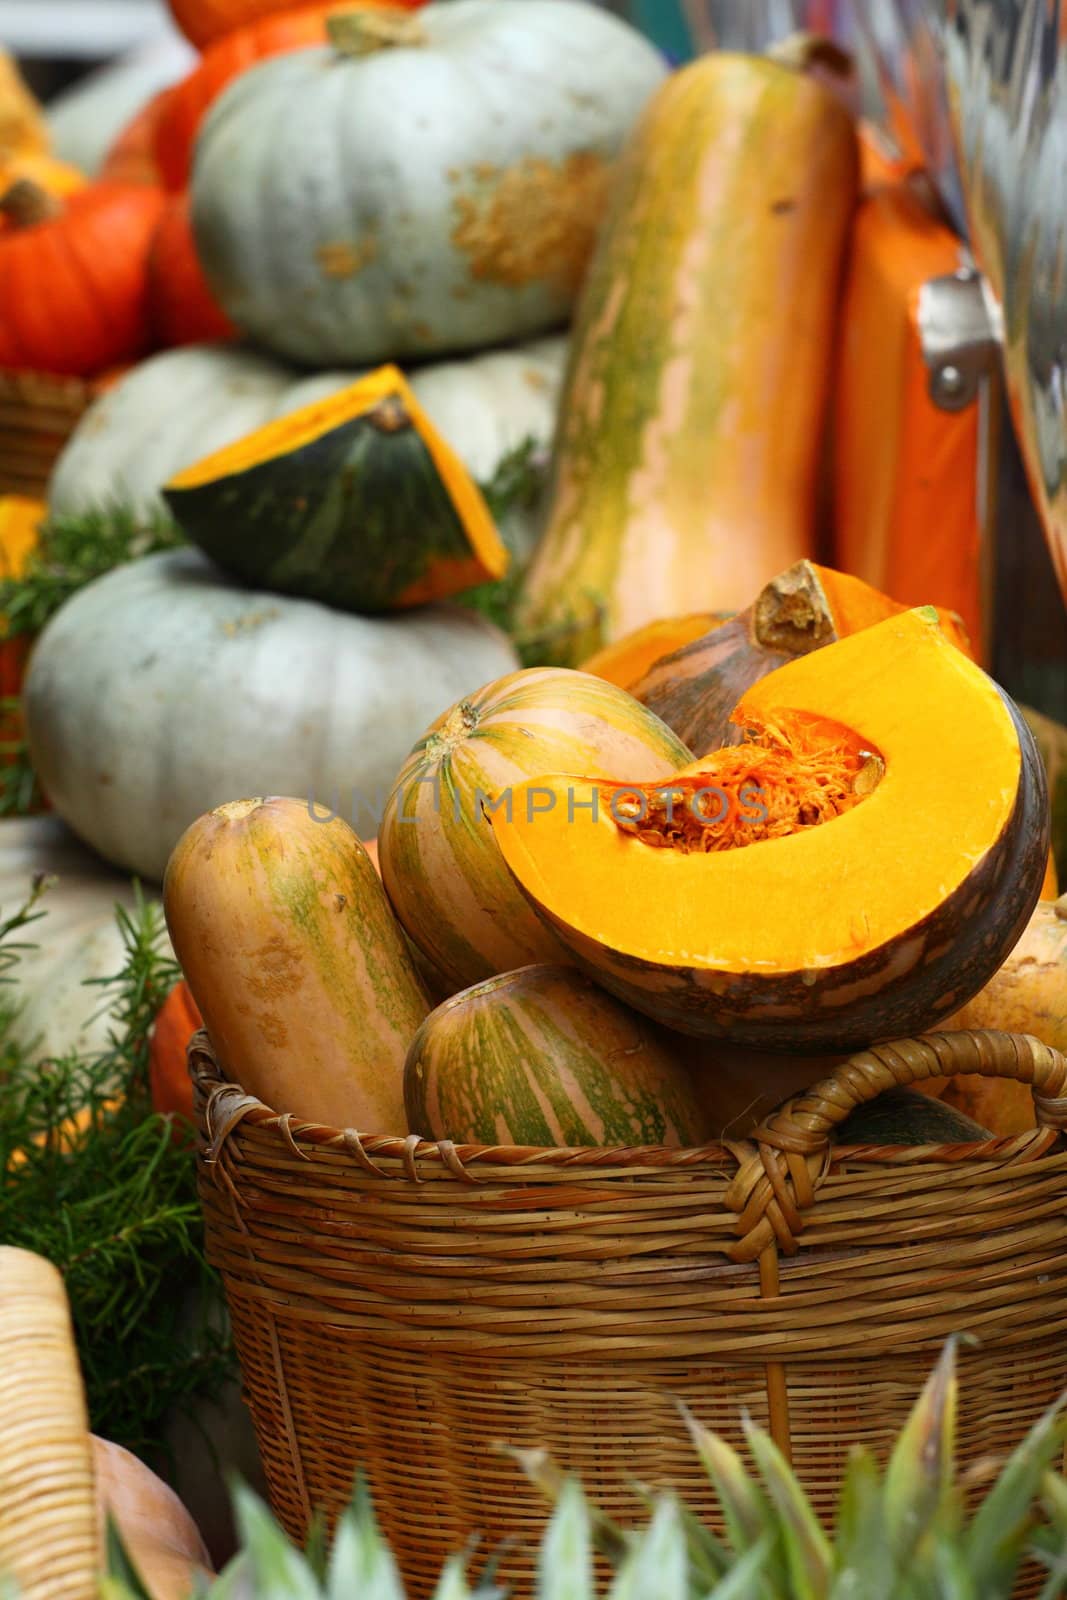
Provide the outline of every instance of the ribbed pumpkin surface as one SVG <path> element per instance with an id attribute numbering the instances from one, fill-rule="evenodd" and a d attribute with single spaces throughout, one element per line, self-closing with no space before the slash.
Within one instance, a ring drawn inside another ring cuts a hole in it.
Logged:
<path id="1" fill-rule="evenodd" d="M 616 686 L 582 673 L 548 667 L 507 675 L 460 702 L 434 723 L 406 761 L 385 811 L 378 838 L 383 878 L 395 911 L 414 942 L 455 989 L 533 961 L 567 960 L 555 938 L 542 926 L 507 872 L 484 814 L 483 803 L 516 785 L 550 772 L 655 779 L 667 776 L 690 759 L 685 746 L 661 721 Z"/>
<path id="2" fill-rule="evenodd" d="M 429 1138 L 468 1143 L 555 1147 L 671 1145 L 689 1147 L 705 1142 L 705 1121 L 682 1062 L 683 1045 L 600 989 L 587 977 L 563 967 L 536 965 L 480 983 L 446 1001 L 425 1020 L 412 1045 L 405 1068 L 405 1103 L 411 1130 Z"/>

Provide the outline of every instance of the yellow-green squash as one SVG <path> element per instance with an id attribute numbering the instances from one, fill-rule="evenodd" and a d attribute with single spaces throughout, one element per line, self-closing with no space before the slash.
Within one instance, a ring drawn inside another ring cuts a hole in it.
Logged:
<path id="1" fill-rule="evenodd" d="M 542 638 L 549 658 L 570 664 L 652 620 L 697 611 L 739 611 L 774 573 L 814 553 L 816 485 L 824 407 L 833 356 L 839 277 L 857 185 L 857 146 L 851 116 L 831 89 L 793 64 L 716 51 L 674 74 L 654 96 L 623 154 L 596 256 L 581 297 L 559 425 L 553 493 L 547 531 L 526 577 L 520 622 Z"/>
<path id="2" fill-rule="evenodd" d="M 581 672 L 539 667 L 507 675 L 453 706 L 428 729 L 402 768 L 379 827 L 378 842 L 382 875 L 391 903 L 406 931 L 452 991 L 534 961 L 569 961 L 556 939 L 538 920 L 504 866 L 485 815 L 497 803 L 506 811 L 510 789 L 549 772 L 628 776 L 638 771 L 650 781 L 664 778 L 691 759 L 687 748 L 660 720 L 617 686 Z"/>
<path id="3" fill-rule="evenodd" d="M 259 798 L 228 803 L 199 818 L 181 837 L 170 858 L 164 884 L 164 904 L 171 940 L 219 1060 L 229 1077 L 276 1111 L 370 1134 L 404 1132 L 403 1063 L 412 1038 L 430 1007 L 371 860 L 345 821 L 314 816 L 307 802 L 293 798 Z"/>
<path id="4" fill-rule="evenodd" d="M 474 1144 L 564 1147 L 664 1145 L 690 1147 L 705 1143 L 707 1122 L 688 1077 L 682 1053 L 689 1041 L 667 1034 L 572 969 L 550 965 L 532 965 L 467 988 L 434 1010 L 416 1034 L 405 1066 L 405 1100 L 410 1130 L 427 1138 Z"/>

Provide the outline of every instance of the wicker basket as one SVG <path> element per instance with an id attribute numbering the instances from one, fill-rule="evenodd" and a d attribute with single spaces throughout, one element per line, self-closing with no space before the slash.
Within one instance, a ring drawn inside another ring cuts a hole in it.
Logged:
<path id="1" fill-rule="evenodd" d="M 495 1443 L 548 1447 L 563 1466 L 580 1472 L 593 1498 L 622 1518 L 639 1514 L 631 1484 L 673 1485 L 714 1521 L 714 1502 L 679 1417 L 676 1401 L 736 1442 L 742 1409 L 766 1424 L 791 1456 L 821 1513 L 829 1516 L 848 1447 L 864 1440 L 883 1457 L 950 1330 L 978 1336 L 961 1351 L 960 1462 L 1007 1450 L 1067 1383 L 1067 1097 L 1067 1060 L 1030 1038 L 994 1033 L 936 1034 L 860 1053 L 802 1098 L 784 1105 L 747 1141 L 686 1151 L 483 1148 L 345 1133 L 278 1115 L 223 1078 L 203 1032 L 189 1046 L 201 1130 L 199 1170 L 210 1257 L 222 1273 L 273 1506 L 291 1535 L 302 1538 L 314 1508 L 337 1512 L 361 1463 L 413 1594 L 427 1595 L 444 1556 L 478 1533 L 486 1550 L 514 1540 L 502 1571 L 525 1594 L 546 1507 Z M 1039 1128 L 979 1145 L 830 1147 L 829 1132 L 854 1107 L 890 1086 L 974 1071 L 1033 1083 Z"/>
<path id="2" fill-rule="evenodd" d="M 106 380 L 90 381 L 29 371 L 23 372 L 0 370 L 0 494 L 17 494 L 43 499 L 54 463 L 86 409 L 106 386 Z"/>

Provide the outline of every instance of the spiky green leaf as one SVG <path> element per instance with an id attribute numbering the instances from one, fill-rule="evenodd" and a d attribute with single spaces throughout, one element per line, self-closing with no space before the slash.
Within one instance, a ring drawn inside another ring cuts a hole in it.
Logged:
<path id="1" fill-rule="evenodd" d="M 955 1340 L 950 1338 L 912 1410 L 892 1452 L 885 1478 L 885 1524 L 891 1556 L 899 1572 L 911 1559 L 921 1540 L 940 1522 L 945 1523 L 953 1508 L 955 1430 L 957 1409 L 957 1385 L 955 1369 Z"/>
<path id="2" fill-rule="evenodd" d="M 791 1586 L 791 1600 L 824 1600 L 833 1572 L 833 1548 L 795 1474 L 769 1435 L 746 1419 L 745 1429 L 749 1447 L 761 1475 L 764 1486 L 778 1514 L 781 1535 Z"/>
<path id="3" fill-rule="evenodd" d="M 538 1600 L 593 1600 L 592 1542 L 589 1518 L 584 1494 L 576 1481 L 568 1478 L 562 1486 L 541 1548 L 538 1565 Z"/>

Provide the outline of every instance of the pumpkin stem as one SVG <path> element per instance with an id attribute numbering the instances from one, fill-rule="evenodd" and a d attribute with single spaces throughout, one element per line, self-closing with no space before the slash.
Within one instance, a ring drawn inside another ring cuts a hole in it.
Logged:
<path id="1" fill-rule="evenodd" d="M 797 31 L 771 46 L 766 53 L 768 58 L 784 66 L 803 72 L 821 72 L 832 79 L 850 80 L 854 73 L 854 61 L 850 54 L 830 38 L 810 31 Z"/>
<path id="2" fill-rule="evenodd" d="M 834 620 L 827 597 L 811 563 L 801 561 L 770 581 L 759 594 L 753 608 L 752 631 L 756 642 L 765 648 L 793 655 L 803 654 L 832 642 L 835 637 Z"/>
<path id="3" fill-rule="evenodd" d="M 425 31 L 415 15 L 367 6 L 330 14 L 326 19 L 326 29 L 329 42 L 339 54 L 356 57 L 372 54 L 384 48 L 399 47 L 419 47 L 428 43 Z"/>
<path id="4" fill-rule="evenodd" d="M 412 419 L 402 397 L 396 394 L 384 396 L 367 415 L 372 426 L 380 432 L 388 434 L 398 433 L 412 426 Z"/>
<path id="5" fill-rule="evenodd" d="M 61 202 L 40 185 L 28 178 L 22 178 L 13 183 L 0 197 L 0 214 L 17 228 L 30 227 L 59 216 L 63 210 Z"/>

